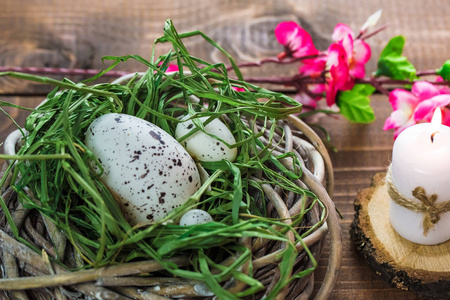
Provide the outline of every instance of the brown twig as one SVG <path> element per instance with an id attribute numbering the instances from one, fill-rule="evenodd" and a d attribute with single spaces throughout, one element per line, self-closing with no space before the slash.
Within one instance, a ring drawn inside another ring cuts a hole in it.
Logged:
<path id="1" fill-rule="evenodd" d="M 20 277 L 19 270 L 16 259 L 7 249 L 3 248 L 2 253 L 6 277 L 10 280 L 15 280 Z M 14 226 L 19 230 L 23 223 L 28 213 L 28 210 L 24 209 L 20 202 L 16 210 L 12 212 L 12 218 L 14 221 Z M 11 292 L 11 296 L 15 299 L 23 300 L 27 300 L 28 298 L 27 294 L 23 291 L 18 290 Z M 6 232 L 10 233 L 12 232 L 11 228 L 8 223 L 5 228 Z"/>
<path id="2" fill-rule="evenodd" d="M 325 55 L 323 54 L 320 54 L 316 55 L 311 55 L 299 57 L 293 57 L 282 59 L 281 59 L 277 57 L 270 57 L 262 59 L 258 61 L 252 62 L 245 62 L 239 63 L 236 65 L 240 68 L 245 67 L 259 67 L 265 64 L 270 63 L 280 64 L 281 65 L 286 64 L 290 64 L 303 61 L 303 60 L 310 59 L 314 59 Z M 233 68 L 234 67 L 231 66 L 227 67 L 228 72 L 229 71 L 233 69 Z"/>
<path id="3" fill-rule="evenodd" d="M 386 24 L 382 26 L 369 33 L 365 34 L 367 35 L 361 34 L 356 38 L 359 39 L 364 40 L 369 38 L 373 36 L 386 29 L 389 25 L 390 24 Z"/>
<path id="4" fill-rule="evenodd" d="M 78 76 L 85 76 L 83 77 L 93 76 L 99 73 L 102 70 L 94 69 L 86 69 L 64 68 L 57 68 L 35 67 L 26 67 L 4 66 L 0 66 L 0 72 L 18 72 L 31 74 L 50 75 L 62 75 L 69 76 L 67 75 Z M 102 75 L 109 77 L 120 77 L 130 73 L 129 71 L 116 71 L 112 70 Z"/>
<path id="5" fill-rule="evenodd" d="M 125 263 L 108 267 L 104 267 L 96 269 L 83 270 L 72 272 L 68 272 L 59 265 L 54 264 L 55 270 L 61 274 L 53 275 L 46 275 L 38 277 L 30 278 L 25 277 L 12 279 L 4 279 L 0 280 L 0 289 L 11 290 L 19 290 L 66 285 L 70 285 L 95 281 L 99 278 L 103 277 L 120 276 L 135 275 L 150 272 L 158 271 L 163 269 L 162 265 L 156 261 L 144 261 L 142 262 Z M 38 270 L 48 270 L 47 265 L 40 255 L 34 252 L 27 247 L 13 239 L 0 229 L 0 247 L 28 263 L 33 264 Z M 176 257 L 166 261 L 175 263 L 179 266 L 184 266 L 190 263 L 188 257 Z"/>

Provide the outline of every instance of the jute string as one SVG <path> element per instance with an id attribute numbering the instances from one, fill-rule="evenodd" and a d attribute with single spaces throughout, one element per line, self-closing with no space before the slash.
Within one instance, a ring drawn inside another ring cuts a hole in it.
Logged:
<path id="1" fill-rule="evenodd" d="M 392 200 L 401 206 L 418 213 L 423 213 L 423 229 L 424 227 L 423 235 L 427 236 L 429 230 L 433 229 L 434 225 L 438 223 L 442 215 L 450 210 L 450 201 L 436 203 L 438 195 L 434 194 L 427 196 L 425 189 L 422 187 L 416 187 L 412 192 L 412 196 L 420 202 L 418 202 L 404 196 L 397 190 L 392 181 L 392 174 L 391 167 L 390 165 L 386 177 L 386 182 L 389 194 Z"/>

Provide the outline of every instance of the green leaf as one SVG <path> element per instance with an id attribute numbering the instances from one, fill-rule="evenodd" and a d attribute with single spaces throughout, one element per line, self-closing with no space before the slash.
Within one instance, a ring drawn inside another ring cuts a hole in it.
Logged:
<path id="1" fill-rule="evenodd" d="M 450 79 L 450 60 L 446 60 L 448 61 L 445 61 L 442 67 L 438 69 L 436 73 L 442 77 L 445 80 L 449 81 Z"/>
<path id="2" fill-rule="evenodd" d="M 375 71 L 375 76 L 385 76 L 394 79 L 403 80 L 405 79 L 412 80 L 418 77 L 416 75 L 416 70 L 414 66 L 408 61 L 406 57 L 402 55 L 405 39 L 403 36 L 397 36 L 392 38 L 381 53 L 378 63 L 378 68 L 376 72 Z"/>
<path id="3" fill-rule="evenodd" d="M 337 104 L 340 109 L 341 114 L 349 120 L 349 121 L 359 123 L 369 123 L 375 120 L 374 112 L 370 105 L 370 100 L 369 96 L 375 91 L 375 88 L 368 84 L 357 84 L 349 91 L 340 92 L 338 95 L 338 99 Z"/>

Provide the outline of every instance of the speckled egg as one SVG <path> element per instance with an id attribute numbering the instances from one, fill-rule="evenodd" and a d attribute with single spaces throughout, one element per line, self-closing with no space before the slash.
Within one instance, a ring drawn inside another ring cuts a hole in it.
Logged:
<path id="1" fill-rule="evenodd" d="M 181 217 L 180 222 L 180 226 L 187 226 L 201 224 L 207 223 L 213 221 L 213 219 L 209 213 L 203 210 L 199 209 L 192 209 L 188 211 Z"/>
<path id="2" fill-rule="evenodd" d="M 193 158 L 198 161 L 219 161 L 223 159 L 226 159 L 233 162 L 237 155 L 237 148 L 229 148 L 221 141 L 205 133 L 206 132 L 219 138 L 230 145 L 234 144 L 237 142 L 229 129 L 223 122 L 218 119 L 215 119 L 204 127 L 205 132 L 201 131 L 198 131 L 181 142 L 181 143 Z M 192 120 L 183 121 L 189 118 L 189 116 L 185 116 L 182 120 L 183 122 L 178 123 L 176 128 L 175 135 L 177 139 L 181 138 L 195 128 L 195 126 Z M 209 117 L 202 117 L 198 119 L 204 123 Z"/>
<path id="3" fill-rule="evenodd" d="M 111 113 L 102 116 L 93 121 L 86 133 L 86 145 L 96 157 L 104 170 L 101 176 L 102 180 L 116 196 L 128 221 L 133 225 L 142 222 L 159 220 L 172 210 L 186 202 L 200 187 L 200 177 L 195 163 L 189 154 L 174 138 L 157 126 L 142 119 L 124 114 Z M 91 164 L 95 171 L 99 171 L 96 164 Z"/>

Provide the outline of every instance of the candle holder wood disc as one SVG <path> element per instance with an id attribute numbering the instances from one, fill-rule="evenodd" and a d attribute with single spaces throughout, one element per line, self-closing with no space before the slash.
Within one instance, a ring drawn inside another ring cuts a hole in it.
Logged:
<path id="1" fill-rule="evenodd" d="M 401 237 L 390 224 L 389 215 L 389 197 L 384 179 L 386 173 L 379 173 L 374 176 L 372 186 L 359 192 L 354 204 L 356 213 L 351 228 L 351 236 L 357 247 L 369 264 L 379 276 L 395 287 L 406 290 L 410 290 L 422 296 L 446 299 L 450 298 L 450 241 L 433 246 L 416 244 Z"/>

